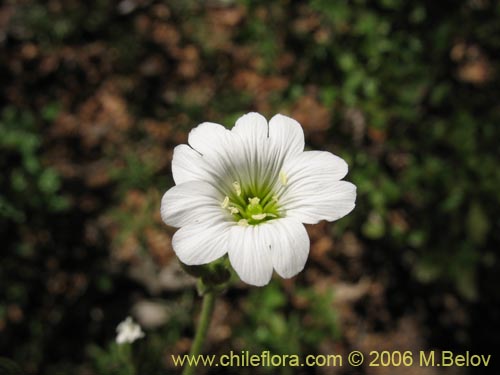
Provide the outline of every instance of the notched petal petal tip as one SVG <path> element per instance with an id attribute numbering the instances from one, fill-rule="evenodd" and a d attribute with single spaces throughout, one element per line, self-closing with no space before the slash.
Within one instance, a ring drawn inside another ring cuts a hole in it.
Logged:
<path id="1" fill-rule="evenodd" d="M 268 123 L 265 117 L 260 114 L 256 112 L 250 112 L 238 118 L 234 126 L 231 131 L 236 134 L 251 142 L 266 138 L 268 134 Z"/>
<path id="2" fill-rule="evenodd" d="M 223 221 L 212 221 L 208 223 L 194 224 L 181 227 L 175 234 L 172 239 L 172 246 L 177 256 L 181 262 L 187 265 L 203 265 L 214 261 L 225 255 L 228 250 L 228 235 L 231 225 Z"/>
<path id="3" fill-rule="evenodd" d="M 209 175 L 204 165 L 201 154 L 186 144 L 181 144 L 174 148 L 171 167 L 174 181 L 177 185 L 192 180 L 202 180 L 207 179 Z"/>
<path id="4" fill-rule="evenodd" d="M 328 152 L 318 151 L 306 151 L 286 162 L 283 169 L 289 178 L 288 188 L 281 198 L 281 202 L 289 217 L 294 217 L 306 224 L 315 224 L 322 220 L 332 221 L 340 219 L 354 209 L 356 196 L 356 187 L 352 183 L 339 180 L 346 175 L 348 168 L 347 163 L 339 157 Z"/>
<path id="5" fill-rule="evenodd" d="M 277 114 L 270 119 L 269 126 L 269 137 L 274 147 L 279 150 L 282 158 L 286 159 L 303 152 L 305 146 L 304 133 L 302 127 L 296 120 L 281 114 Z"/>
<path id="6" fill-rule="evenodd" d="M 273 231 L 274 245 L 271 250 L 273 266 L 278 275 L 284 278 L 290 278 L 295 276 L 302 271 L 305 266 L 308 257 L 310 246 L 310 240 L 304 225 L 297 220 L 289 218 L 283 218 L 269 223 L 274 227 L 269 229 Z"/>
<path id="7" fill-rule="evenodd" d="M 229 234 L 229 252 L 228 250 L 229 259 L 233 268 L 243 282 L 256 286 L 263 286 L 268 284 L 271 279 L 273 270 L 269 241 L 263 233 L 261 225 L 253 226 L 248 225 L 244 226 L 237 225 L 232 227 Z"/>
<path id="8" fill-rule="evenodd" d="M 192 129 L 188 136 L 188 144 L 202 155 L 211 154 L 225 148 L 227 142 L 227 138 L 230 137 L 230 131 L 223 126 L 219 124 L 209 122 L 205 122 Z"/>
<path id="9" fill-rule="evenodd" d="M 202 181 L 190 181 L 174 186 L 163 195 L 161 203 L 161 216 L 163 221 L 168 225 L 175 227 L 181 227 L 188 224 L 210 221 L 215 217 L 222 217 L 224 216 L 220 206 L 219 194 L 210 183 Z"/>
<path id="10" fill-rule="evenodd" d="M 282 278 L 291 278 L 303 270 L 309 253 L 310 241 L 304 225 L 297 220 L 289 218 L 282 218 L 254 226 L 233 227 L 230 231 L 229 240 L 229 259 L 235 271 L 243 282 L 256 286 L 263 286 L 268 284 L 272 276 L 273 268 Z"/>
<path id="11" fill-rule="evenodd" d="M 290 201 L 287 205 L 287 213 L 288 217 L 292 217 L 297 219 L 306 224 L 316 224 L 322 220 L 330 221 L 331 222 L 340 219 L 348 214 L 355 208 L 356 192 L 356 186 L 350 182 L 344 181 L 336 181 L 331 183 L 316 186 L 315 195 L 309 195 L 299 201 Z"/>

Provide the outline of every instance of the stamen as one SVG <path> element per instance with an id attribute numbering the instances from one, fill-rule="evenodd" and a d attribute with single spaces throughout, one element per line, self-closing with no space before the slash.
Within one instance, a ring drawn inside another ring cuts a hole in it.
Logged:
<path id="1" fill-rule="evenodd" d="M 221 204 L 221 206 L 224 210 L 225 209 L 228 207 L 229 203 L 229 198 L 230 197 L 226 196 Z"/>
<path id="2" fill-rule="evenodd" d="M 280 171 L 279 176 L 281 182 L 283 186 L 286 186 L 288 182 L 288 177 L 284 171 Z"/>
<path id="3" fill-rule="evenodd" d="M 228 208 L 230 212 L 230 213 L 234 215 L 239 213 L 239 212 L 238 208 L 234 207 L 230 206 L 232 207 L 228 207 Z"/>
<path id="4" fill-rule="evenodd" d="M 232 183 L 232 185 L 237 195 L 237 196 L 241 196 L 241 187 L 239 183 L 239 182 L 236 181 Z"/>
<path id="5" fill-rule="evenodd" d="M 265 219 L 268 214 L 264 213 L 260 214 L 255 214 L 251 216 L 252 219 L 257 220 L 261 220 Z"/>
<path id="6" fill-rule="evenodd" d="M 260 202 L 260 198 L 256 197 L 252 197 L 254 198 L 248 198 L 249 204 L 252 206 L 257 206 Z"/>
<path id="7" fill-rule="evenodd" d="M 241 226 L 249 226 L 248 221 L 245 219 L 241 219 L 238 221 L 238 225 Z"/>

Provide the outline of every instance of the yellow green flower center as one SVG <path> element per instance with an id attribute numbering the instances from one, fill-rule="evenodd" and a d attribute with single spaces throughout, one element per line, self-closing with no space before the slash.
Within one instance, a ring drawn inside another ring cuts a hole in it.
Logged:
<path id="1" fill-rule="evenodd" d="M 225 197 L 221 204 L 221 208 L 228 210 L 238 224 L 244 226 L 251 225 L 255 225 L 280 217 L 277 198 L 269 192 L 263 194 L 247 193 L 237 181 L 232 184 L 233 190 L 229 195 Z"/>

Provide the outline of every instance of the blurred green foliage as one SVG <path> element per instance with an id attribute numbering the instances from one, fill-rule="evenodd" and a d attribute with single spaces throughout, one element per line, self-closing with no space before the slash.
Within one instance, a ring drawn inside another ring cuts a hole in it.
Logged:
<path id="1" fill-rule="evenodd" d="M 52 212 L 60 211 L 67 207 L 67 200 L 58 194 L 60 187 L 60 179 L 56 171 L 52 168 L 42 165 L 41 156 L 41 146 L 42 140 L 35 124 L 33 115 L 28 112 L 20 112 L 10 106 L 3 110 L 0 119 L 0 148 L 1 152 L 0 167 L 2 171 L 0 182 L 2 189 L 0 193 L 0 221 L 11 220 L 17 223 L 24 223 L 32 210 Z M 47 108 L 43 115 L 49 120 L 54 117 L 51 109 Z"/>
<path id="2" fill-rule="evenodd" d="M 276 283 L 272 283 L 265 288 L 253 290 L 245 301 L 245 321 L 237 334 L 246 343 L 243 347 L 252 352 L 258 353 L 267 350 L 277 354 L 287 354 L 294 353 L 300 355 L 312 353 L 316 350 L 317 344 L 326 338 L 339 338 L 339 333 L 335 313 L 332 309 L 333 297 L 333 290 L 319 293 L 307 288 L 299 288 L 295 290 L 293 298 L 299 299 L 306 309 L 300 310 L 286 308 L 290 302 L 288 297 Z"/>

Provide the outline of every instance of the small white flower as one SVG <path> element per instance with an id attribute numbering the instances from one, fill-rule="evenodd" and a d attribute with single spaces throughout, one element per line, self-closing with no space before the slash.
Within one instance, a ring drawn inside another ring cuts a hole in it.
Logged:
<path id="1" fill-rule="evenodd" d="M 132 343 L 138 339 L 143 338 L 145 335 L 140 326 L 136 323 L 135 323 L 131 317 L 128 317 L 118 325 L 116 329 L 117 333 L 116 342 L 119 344 Z"/>
<path id="2" fill-rule="evenodd" d="M 310 242 L 303 223 L 313 224 L 323 220 L 334 221 L 348 214 L 355 207 L 356 187 L 351 183 L 340 180 L 347 174 L 348 168 L 344 160 L 328 152 L 320 151 L 304 151 L 304 134 L 299 122 L 278 113 L 269 122 L 259 113 L 250 113 L 239 118 L 231 131 L 216 123 L 203 123 L 190 131 L 187 144 L 179 145 L 173 150 L 172 171 L 176 185 L 164 194 L 161 205 L 161 215 L 166 224 L 180 228 L 172 238 L 173 248 L 180 260 L 187 265 L 200 265 L 212 262 L 228 253 L 232 267 L 244 282 L 261 287 L 269 282 L 274 269 L 281 277 L 292 278 L 304 268 L 309 252 Z"/>

